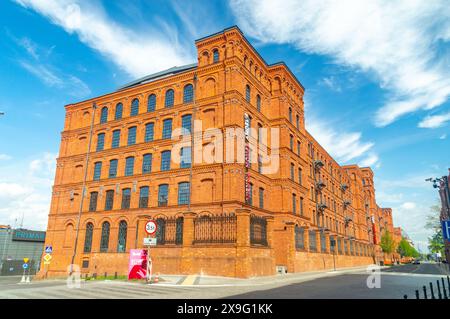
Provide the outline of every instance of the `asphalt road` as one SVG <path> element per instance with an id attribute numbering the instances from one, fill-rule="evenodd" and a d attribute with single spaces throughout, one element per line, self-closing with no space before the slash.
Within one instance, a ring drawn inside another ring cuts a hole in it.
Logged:
<path id="1" fill-rule="evenodd" d="M 141 283 L 122 281 L 106 281 L 102 280 L 82 282 L 80 288 L 68 288 L 65 280 L 56 280 L 34 281 L 30 284 L 19 284 L 21 277 L 0 277 L 0 299 L 19 298 L 60 299 L 121 299 L 128 298 L 132 299 L 163 298 L 191 299 L 242 298 L 253 299 L 257 298 L 292 299 L 303 298 L 307 299 L 316 298 L 335 299 L 333 298 L 356 299 L 378 298 L 401 299 L 406 294 L 411 298 L 415 298 L 415 291 L 432 282 L 436 285 L 436 280 L 440 280 L 443 276 L 445 269 L 437 264 L 423 264 L 395 266 L 383 270 L 380 275 L 380 288 L 368 288 L 367 283 L 368 274 L 363 270 L 352 272 L 326 272 L 313 277 L 293 281 L 280 277 L 274 283 L 260 283 L 261 280 L 254 279 L 244 286 L 229 285 L 193 286 L 167 285 L 146 285 Z"/>
<path id="2" fill-rule="evenodd" d="M 283 286 L 278 288 L 261 291 L 257 291 L 231 296 L 229 298 L 246 298 L 255 299 L 257 298 L 290 299 L 294 298 L 309 299 L 321 298 L 328 299 L 402 299 L 405 294 L 410 298 L 415 298 L 415 289 L 419 290 L 421 298 L 423 298 L 422 287 L 425 285 L 429 291 L 429 283 L 432 282 L 436 290 L 436 280 L 440 280 L 444 278 L 447 285 L 446 273 L 448 274 L 444 268 L 437 264 L 421 264 L 417 265 L 410 264 L 395 266 L 381 271 L 380 288 L 368 288 L 367 283 L 368 274 L 348 274 L 332 277 L 322 278 L 311 281 Z M 437 289 L 434 294 L 438 296 Z M 428 290 L 428 298 L 431 294 Z M 450 290 L 447 290 L 449 294 L 450 296 Z"/>

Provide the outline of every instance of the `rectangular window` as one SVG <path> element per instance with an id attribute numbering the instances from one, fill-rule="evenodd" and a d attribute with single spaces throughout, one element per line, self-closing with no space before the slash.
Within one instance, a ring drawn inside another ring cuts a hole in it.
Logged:
<path id="1" fill-rule="evenodd" d="M 180 164 L 180 168 L 187 168 L 191 167 L 191 147 L 184 147 L 179 151 L 181 152 L 180 157 L 181 161 Z"/>
<path id="2" fill-rule="evenodd" d="M 301 186 L 302 184 L 302 169 L 300 168 L 298 168 L 298 182 Z"/>
<path id="3" fill-rule="evenodd" d="M 189 113 L 189 115 L 184 115 L 182 118 L 182 135 L 191 133 L 192 123 L 192 117 Z M 188 132 L 185 132 L 186 131 Z"/>
<path id="4" fill-rule="evenodd" d="M 130 207 L 131 194 L 131 190 L 130 188 L 126 188 L 122 190 L 122 199 L 121 208 L 124 209 L 129 209 Z"/>
<path id="5" fill-rule="evenodd" d="M 134 145 L 136 142 L 136 127 L 134 126 L 135 127 L 130 127 L 128 130 L 128 136 L 127 145 Z"/>
<path id="6" fill-rule="evenodd" d="M 149 188 L 148 186 L 144 186 L 140 188 L 139 204 L 139 208 L 146 208 L 148 207 L 149 193 Z"/>
<path id="7" fill-rule="evenodd" d="M 326 238 L 324 232 L 321 232 L 320 235 L 321 247 L 321 251 L 322 253 L 326 252 Z"/>
<path id="8" fill-rule="evenodd" d="M 263 188 L 259 188 L 259 208 L 263 209 L 264 207 L 264 190 Z"/>
<path id="9" fill-rule="evenodd" d="M 297 142 L 297 155 L 300 156 L 301 154 L 301 144 L 298 140 Z"/>
<path id="10" fill-rule="evenodd" d="M 123 175 L 127 176 L 130 176 L 134 174 L 134 157 L 128 157 L 127 159 L 126 157 L 125 174 Z"/>
<path id="11" fill-rule="evenodd" d="M 114 160 L 110 160 L 109 173 L 109 178 L 115 178 L 117 175 L 118 160 L 116 159 L 112 159 Z"/>
<path id="12" fill-rule="evenodd" d="M 102 151 L 104 148 L 104 142 L 105 134 L 103 133 L 99 133 L 101 134 L 98 134 L 97 144 L 96 151 Z"/>
<path id="13" fill-rule="evenodd" d="M 100 180 L 101 176 L 102 162 L 96 162 L 94 165 L 94 173 L 93 180 Z"/>
<path id="14" fill-rule="evenodd" d="M 105 203 L 105 210 L 112 210 L 113 208 L 114 194 L 114 190 L 108 190 L 107 192 L 106 190 Z"/>
<path id="15" fill-rule="evenodd" d="M 161 154 L 161 165 L 160 169 L 161 171 L 165 171 L 170 170 L 171 156 L 171 151 L 163 151 Z"/>
<path id="16" fill-rule="evenodd" d="M 178 192 L 178 205 L 184 205 L 189 203 L 190 188 L 190 184 L 187 182 L 181 182 L 183 183 L 179 183 Z"/>
<path id="17" fill-rule="evenodd" d="M 293 163 L 292 162 L 290 168 L 290 172 L 291 178 L 290 176 L 291 180 L 295 181 L 293 180 L 295 180 L 295 175 L 294 171 L 295 167 Z"/>
<path id="18" fill-rule="evenodd" d="M 91 192 L 90 195 L 89 211 L 91 212 L 95 212 L 97 208 L 97 206 L 98 192 Z"/>
<path id="19" fill-rule="evenodd" d="M 149 123 L 147 124 L 146 125 L 145 133 L 145 137 L 144 141 L 146 142 L 149 142 L 154 140 L 154 123 Z"/>
<path id="20" fill-rule="evenodd" d="M 112 141 L 111 148 L 115 148 L 119 147 L 120 143 L 120 130 L 115 130 L 114 132 L 113 130 Z"/>
<path id="21" fill-rule="evenodd" d="M 143 162 L 142 171 L 143 175 L 145 173 L 150 173 L 152 170 L 152 154 L 145 154 L 143 157 Z"/>
<path id="22" fill-rule="evenodd" d="M 310 248 L 309 246 L 310 251 L 315 252 L 317 251 L 316 240 L 316 232 L 314 230 L 310 230 L 309 233 L 309 238 Z"/>
<path id="23" fill-rule="evenodd" d="M 162 207 L 163 206 L 167 206 L 168 204 L 168 185 L 166 184 L 161 184 L 163 185 L 159 185 L 158 194 L 158 206 Z"/>
<path id="24" fill-rule="evenodd" d="M 172 133 L 172 119 L 167 119 L 163 121 L 163 128 L 162 135 L 162 139 L 171 139 Z"/>
<path id="25" fill-rule="evenodd" d="M 300 197 L 300 214 L 302 217 L 304 213 L 303 210 L 303 197 Z"/>
<path id="26" fill-rule="evenodd" d="M 258 155 L 258 173 L 260 173 L 261 175 L 262 171 L 262 156 L 260 155 Z"/>
<path id="27" fill-rule="evenodd" d="M 295 215 L 296 213 L 296 194 L 292 194 L 292 210 Z"/>
<path id="28" fill-rule="evenodd" d="M 294 139 L 292 135 L 290 135 L 290 150 L 293 151 L 294 151 L 293 147 L 294 143 Z"/>

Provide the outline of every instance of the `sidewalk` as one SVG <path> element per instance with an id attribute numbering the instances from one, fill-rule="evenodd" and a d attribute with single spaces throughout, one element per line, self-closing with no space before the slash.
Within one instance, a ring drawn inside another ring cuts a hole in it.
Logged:
<path id="1" fill-rule="evenodd" d="M 245 279 L 229 277 L 212 276 L 204 275 L 159 275 L 160 282 L 154 284 L 157 285 L 170 285 L 193 286 L 249 286 L 275 284 L 281 284 L 283 285 L 288 283 L 301 282 L 312 280 L 319 278 L 334 276 L 350 273 L 366 273 L 367 266 L 362 267 L 342 268 L 335 270 L 325 270 L 309 272 L 294 273 L 290 273 L 282 275 L 265 276 L 261 277 L 256 277 Z"/>

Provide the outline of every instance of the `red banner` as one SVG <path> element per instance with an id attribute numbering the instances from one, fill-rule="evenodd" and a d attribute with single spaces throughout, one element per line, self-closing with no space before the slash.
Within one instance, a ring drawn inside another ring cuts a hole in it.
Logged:
<path id="1" fill-rule="evenodd" d="M 147 269 L 147 250 L 143 249 L 131 249 L 130 251 L 130 255 L 128 273 L 128 279 L 146 279 Z"/>

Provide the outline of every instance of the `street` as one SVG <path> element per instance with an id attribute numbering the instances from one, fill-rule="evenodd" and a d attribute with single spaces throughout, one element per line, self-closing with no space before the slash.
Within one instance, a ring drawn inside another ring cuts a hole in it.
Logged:
<path id="1" fill-rule="evenodd" d="M 447 274 L 446 266 L 435 264 L 425 264 L 415 265 L 409 264 L 383 269 L 381 273 L 381 288 L 368 289 L 366 282 L 369 275 L 364 268 L 317 272 L 245 279 L 234 279 L 219 277 L 200 277 L 190 280 L 190 285 L 184 285 L 187 281 L 185 276 L 172 282 L 168 280 L 161 283 L 149 285 L 141 282 L 132 282 L 117 280 L 99 280 L 81 281 L 80 288 L 69 288 L 64 280 L 57 280 L 33 281 L 29 284 L 19 284 L 21 277 L 0 277 L 0 299 L 28 298 L 49 299 L 126 299 L 166 298 L 187 299 L 204 298 L 208 299 L 223 298 L 245 298 L 254 299 L 258 298 L 291 299 L 335 298 L 352 299 L 401 299 L 406 293 L 410 299 L 415 298 L 414 291 L 431 282 L 435 283 Z"/>

